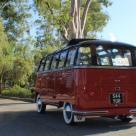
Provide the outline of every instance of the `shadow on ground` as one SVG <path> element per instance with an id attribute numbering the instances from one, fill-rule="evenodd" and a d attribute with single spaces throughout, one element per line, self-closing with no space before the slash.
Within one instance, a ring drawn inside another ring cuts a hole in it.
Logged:
<path id="1" fill-rule="evenodd" d="M 79 123 L 73 126 L 69 126 L 65 125 L 65 124 L 62 117 L 62 112 L 60 111 L 53 110 L 49 110 L 44 114 L 39 114 L 34 111 L 16 112 L 8 112 L 0 113 L 0 136 L 81 136 L 92 135 L 96 135 L 104 133 L 113 132 L 115 131 L 128 129 L 132 127 L 136 127 L 136 123 L 124 124 L 119 121 L 111 120 L 113 119 L 100 118 L 94 119 L 90 119 L 83 123 Z"/>

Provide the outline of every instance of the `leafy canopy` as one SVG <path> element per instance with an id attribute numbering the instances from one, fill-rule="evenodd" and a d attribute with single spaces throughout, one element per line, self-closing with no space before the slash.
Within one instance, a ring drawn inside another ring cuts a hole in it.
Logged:
<path id="1" fill-rule="evenodd" d="M 71 22 L 70 11 L 71 1 L 69 0 L 35 0 L 35 2 L 41 15 L 43 16 L 45 22 L 44 22 L 46 27 L 47 25 L 49 29 L 50 27 L 50 33 L 52 33 L 53 37 L 59 37 L 61 35 L 62 39 L 64 36 L 64 30 L 66 29 L 70 29 L 69 27 L 70 20 Z M 109 19 L 109 16 L 104 12 L 103 8 L 106 7 L 110 6 L 111 4 L 110 0 L 92 0 L 92 2 L 87 15 L 87 22 L 85 28 L 84 34 L 85 38 L 87 37 L 92 38 L 96 37 L 98 32 L 102 31 L 102 30 L 107 23 Z M 82 0 L 81 9 L 81 13 L 83 12 L 83 8 L 85 7 L 86 0 Z M 46 40 L 46 36 L 45 34 L 45 38 Z M 57 35 L 54 35 L 55 34 Z"/>

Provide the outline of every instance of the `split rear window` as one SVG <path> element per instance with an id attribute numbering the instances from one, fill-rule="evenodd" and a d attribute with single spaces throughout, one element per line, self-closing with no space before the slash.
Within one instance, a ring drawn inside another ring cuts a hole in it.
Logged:
<path id="1" fill-rule="evenodd" d="M 97 61 L 97 65 L 104 66 L 126 66 L 126 67 L 128 66 L 132 66 L 132 55 L 130 50 L 126 48 L 120 48 L 116 47 L 115 49 L 115 47 L 113 48 L 105 47 L 105 48 L 102 46 L 98 46 L 96 49 Z"/>

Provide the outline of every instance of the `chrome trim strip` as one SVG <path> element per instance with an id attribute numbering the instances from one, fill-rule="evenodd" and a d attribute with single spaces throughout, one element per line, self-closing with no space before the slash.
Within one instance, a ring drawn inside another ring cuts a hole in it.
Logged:
<path id="1" fill-rule="evenodd" d="M 130 109 L 129 112 L 132 113 L 136 113 L 136 108 L 134 109 Z"/>
<path id="2" fill-rule="evenodd" d="M 71 67 L 60 68 L 58 69 L 50 70 L 39 72 L 36 73 L 41 74 L 45 74 L 49 72 L 54 72 L 66 70 L 77 69 L 118 69 L 116 70 L 121 69 L 127 70 L 132 69 L 136 70 L 136 67 L 122 67 L 124 66 L 120 67 L 114 66 L 116 67 L 112 66 L 73 66 Z"/>
<path id="3" fill-rule="evenodd" d="M 129 67 L 117 66 L 75 66 L 72 68 L 90 68 L 103 69 L 136 69 L 136 67 L 131 67 L 127 66 Z"/>
<path id="4" fill-rule="evenodd" d="M 82 111 L 84 112 L 80 111 L 73 111 L 74 114 L 85 115 L 101 115 L 106 114 L 110 111 L 106 110 L 104 111 Z"/>

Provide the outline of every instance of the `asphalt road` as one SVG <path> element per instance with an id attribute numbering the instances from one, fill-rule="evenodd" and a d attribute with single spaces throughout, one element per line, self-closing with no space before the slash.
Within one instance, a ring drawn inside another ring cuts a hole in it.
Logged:
<path id="1" fill-rule="evenodd" d="M 35 104 L 19 101 L 10 100 L 4 99 L 0 99 L 0 136 L 136 136 L 136 120 L 134 120 L 130 123 L 128 124 L 124 124 L 119 121 L 117 121 L 110 119 L 104 118 L 90 119 L 83 123 L 76 124 L 75 126 L 68 126 L 63 122 L 62 113 L 62 112 L 57 110 L 56 108 L 49 106 L 47 108 L 47 112 L 43 115 L 38 114 L 36 111 Z"/>

